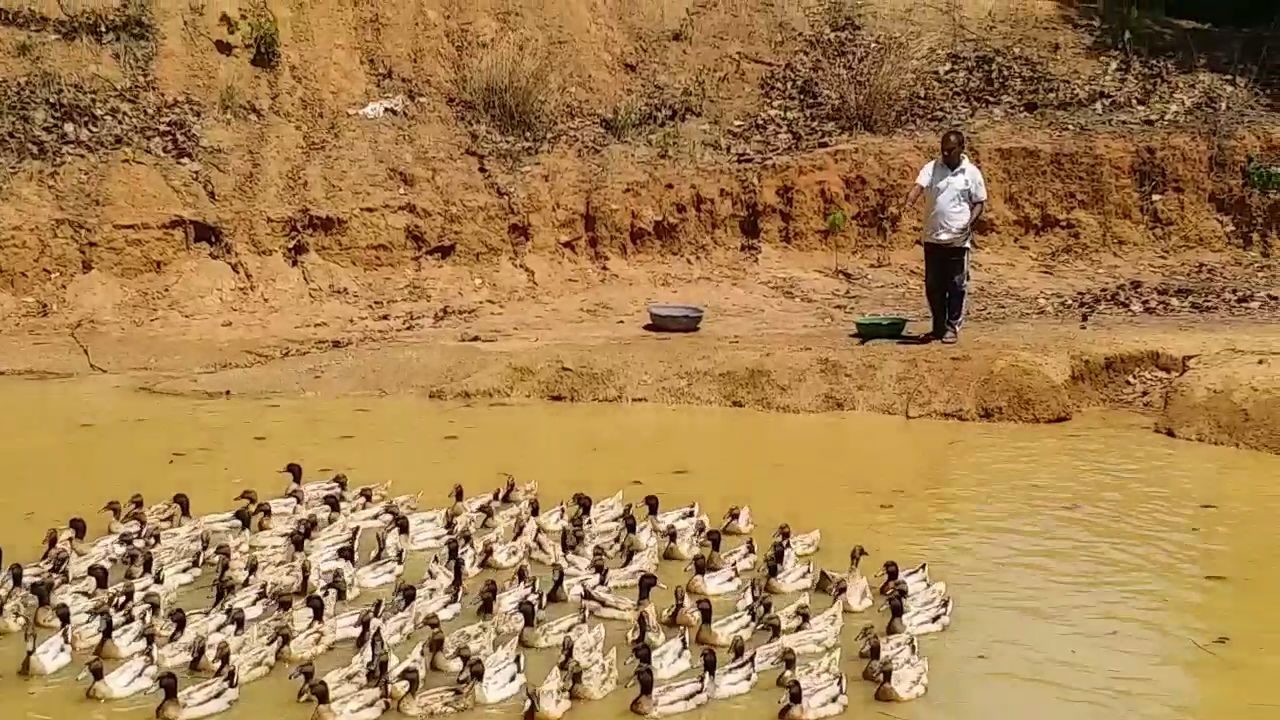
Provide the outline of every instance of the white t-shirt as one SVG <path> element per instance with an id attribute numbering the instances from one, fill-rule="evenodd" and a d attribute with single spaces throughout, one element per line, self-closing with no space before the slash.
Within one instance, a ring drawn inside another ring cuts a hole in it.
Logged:
<path id="1" fill-rule="evenodd" d="M 915 182 L 923 189 L 926 202 L 926 213 L 923 238 L 924 242 L 957 247 L 970 247 L 971 233 L 966 231 L 971 220 L 973 204 L 986 202 L 987 196 L 984 178 L 978 168 L 970 162 L 967 156 L 963 156 L 960 165 L 953 171 L 940 160 L 929 161 L 921 170 Z"/>

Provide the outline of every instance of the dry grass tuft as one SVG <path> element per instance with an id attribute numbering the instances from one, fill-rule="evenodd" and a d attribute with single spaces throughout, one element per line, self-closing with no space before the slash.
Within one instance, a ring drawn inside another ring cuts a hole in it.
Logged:
<path id="1" fill-rule="evenodd" d="M 846 52 L 831 58 L 821 78 L 827 100 L 826 104 L 833 119 L 846 130 L 889 133 L 903 126 L 912 112 L 913 95 L 925 71 L 927 41 L 902 35 L 877 34 L 846 46 Z"/>
<path id="2" fill-rule="evenodd" d="M 531 37 L 511 35 L 492 43 L 467 43 L 458 48 L 459 56 L 455 71 L 455 88 L 459 102 L 473 118 L 507 135 L 532 140 L 543 139 L 555 124 L 560 104 L 561 92 L 552 55 L 541 42 Z"/>

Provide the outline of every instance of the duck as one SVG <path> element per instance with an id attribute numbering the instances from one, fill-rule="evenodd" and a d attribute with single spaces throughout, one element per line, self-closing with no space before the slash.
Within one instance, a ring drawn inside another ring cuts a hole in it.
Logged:
<path id="1" fill-rule="evenodd" d="M 543 683 L 536 688 L 530 687 L 525 688 L 526 697 L 523 709 L 524 720 L 560 720 L 571 707 L 570 696 L 558 665 L 553 665 Z"/>
<path id="2" fill-rule="evenodd" d="M 727 699 L 743 695 L 753 690 L 760 677 L 752 662 L 741 662 L 731 663 L 723 673 L 718 672 L 718 658 L 715 650 L 708 647 L 701 651 L 702 673 L 711 678 L 711 697 L 716 700 Z"/>
<path id="3" fill-rule="evenodd" d="M 476 655 L 491 651 L 496 641 L 497 629 L 493 621 L 481 621 L 455 630 L 446 637 L 443 649 L 445 655 L 451 657 L 457 655 L 460 648 L 469 647 L 472 654 Z M 438 623 L 433 624 L 429 622 L 426 626 L 434 630 L 440 628 Z"/>
<path id="4" fill-rule="evenodd" d="M 540 503 L 535 497 L 528 501 L 527 512 L 530 518 L 541 531 L 552 534 L 562 532 L 567 524 L 567 510 L 564 503 L 559 503 L 544 513 L 541 509 Z"/>
<path id="5" fill-rule="evenodd" d="M 719 530 L 712 529 L 706 532 L 702 542 L 708 546 L 707 559 L 707 566 L 709 571 L 720 571 L 730 567 L 739 570 L 750 570 L 752 565 L 742 568 L 736 560 L 730 561 L 721 553 L 723 538 Z"/>
<path id="6" fill-rule="evenodd" d="M 4 592 L 3 598 L 0 598 L 0 635 L 11 634 L 24 631 L 29 622 L 34 622 L 27 617 L 26 608 L 28 601 L 32 596 L 26 591 L 22 589 L 22 565 L 14 564 L 13 568 L 16 568 L 17 577 L 14 585 Z"/>
<path id="7" fill-rule="evenodd" d="M 735 602 L 735 611 L 749 611 L 758 616 L 756 610 L 769 597 L 765 590 L 766 576 L 755 576 L 743 588 Z"/>
<path id="8" fill-rule="evenodd" d="M 656 533 L 673 526 L 682 531 L 687 531 L 695 527 L 700 523 L 705 527 L 706 519 L 696 502 L 688 505 L 660 513 L 660 501 L 656 495 L 650 494 L 644 497 L 642 501 L 647 511 L 647 522 L 652 531 Z M 701 533 L 695 532 L 695 536 Z"/>
<path id="9" fill-rule="evenodd" d="M 535 608 L 532 602 L 523 599 L 518 606 L 518 612 L 524 622 L 519 632 L 519 642 L 522 647 L 533 649 L 542 649 L 561 645 L 562 641 L 576 626 L 586 623 L 586 612 L 585 607 L 578 613 L 568 615 L 540 625 L 537 621 Z"/>
<path id="10" fill-rule="evenodd" d="M 843 714 L 849 705 L 844 675 L 840 675 L 837 681 L 811 691 L 806 699 L 800 680 L 791 679 L 787 685 L 787 694 L 782 700 L 782 707 L 777 715 L 780 720 L 816 720 Z"/>
<path id="11" fill-rule="evenodd" d="M 603 624 L 597 624 L 593 626 L 582 624 L 575 627 L 564 639 L 561 646 L 561 659 L 569 657 L 588 658 L 602 655 L 604 649 L 605 629 Z"/>
<path id="12" fill-rule="evenodd" d="M 822 653 L 838 646 L 842 628 L 841 615 L 837 606 L 835 617 L 838 621 L 834 623 L 827 619 L 828 612 L 824 612 L 807 629 L 788 634 L 782 634 L 781 625 L 776 617 L 769 618 L 768 627 L 771 634 L 768 640 L 757 648 L 755 664 L 758 669 L 766 669 L 781 664 L 782 655 L 788 648 L 801 655 Z"/>
<path id="13" fill-rule="evenodd" d="M 504 473 L 505 479 L 505 484 L 498 494 L 498 501 L 505 504 L 520 505 L 535 499 L 539 488 L 538 482 L 533 480 L 518 486 L 515 475 Z"/>
<path id="14" fill-rule="evenodd" d="M 891 595 L 887 603 L 892 616 L 886 627 L 886 635 L 892 636 L 906 633 L 916 636 L 940 632 L 948 628 L 951 621 L 952 600 L 947 596 L 939 605 L 906 613 L 903 598 L 897 595 Z"/>
<path id="15" fill-rule="evenodd" d="M 808 628 L 812 620 L 810 613 L 810 594 L 806 592 L 800 595 L 791 603 L 776 612 L 770 612 L 772 608 L 772 601 L 766 598 L 759 607 L 759 611 L 765 613 L 759 622 L 763 628 L 771 618 L 777 618 L 783 633 L 791 633 Z"/>
<path id="16" fill-rule="evenodd" d="M 748 506 L 739 507 L 735 505 L 730 507 L 724 517 L 724 523 L 720 531 L 726 535 L 741 536 L 749 536 L 754 532 L 755 526 Z"/>
<path id="17" fill-rule="evenodd" d="M 316 703 L 316 707 L 311 716 L 311 720 L 376 720 L 392 705 L 390 699 L 385 696 L 381 689 L 376 689 L 366 695 L 336 702 L 332 700 L 330 690 L 324 680 L 312 684 L 309 692 Z"/>
<path id="18" fill-rule="evenodd" d="M 692 570 L 693 575 L 686 584 L 686 589 L 689 593 L 706 596 L 715 596 L 737 592 L 742 587 L 742 581 L 736 569 L 731 567 L 709 574 L 705 555 L 697 555 L 686 570 Z"/>
<path id="19" fill-rule="evenodd" d="M 572 656 L 568 662 L 569 669 L 568 673 L 569 697 L 574 700 L 598 701 L 604 699 L 617 688 L 618 682 L 617 647 L 610 647 L 608 652 L 601 655 L 594 656 L 590 665 L 585 665 Z"/>
<path id="20" fill-rule="evenodd" d="M 699 622 L 697 610 L 688 603 L 685 587 L 677 585 L 673 588 L 674 598 L 674 604 L 664 609 L 659 613 L 659 622 L 663 625 L 671 627 L 696 628 Z"/>
<path id="21" fill-rule="evenodd" d="M 669 525 L 664 529 L 665 544 L 662 551 L 663 560 L 689 561 L 699 554 L 699 546 L 691 532 L 681 535 L 674 525 Z"/>
<path id="22" fill-rule="evenodd" d="M 163 645 L 157 650 L 157 663 L 163 669 L 173 669 L 184 665 L 191 660 L 196 643 L 213 630 L 213 621 L 207 621 L 201 624 L 207 626 L 195 629 L 189 628 L 187 613 L 181 608 L 173 608 L 167 616 L 172 625 L 172 630 L 163 640 Z"/>
<path id="23" fill-rule="evenodd" d="M 680 688 L 664 687 L 655 687 L 652 668 L 642 666 L 636 672 L 634 681 L 639 687 L 638 696 L 630 703 L 630 709 L 633 714 L 645 717 L 665 717 L 691 711 L 706 704 L 711 698 L 711 678 L 705 674 L 692 682 L 697 684 L 691 689 L 686 687 L 690 681 L 679 684 Z"/>
<path id="24" fill-rule="evenodd" d="M 389 695 L 392 700 L 397 702 L 408 692 L 408 683 L 402 677 L 405 670 L 412 669 L 425 674 L 427 667 L 427 660 L 426 641 L 419 641 L 411 649 L 404 659 L 392 666 L 387 674 L 387 678 L 394 678 L 389 684 Z"/>
<path id="25" fill-rule="evenodd" d="M 154 686 L 159 669 L 154 660 L 154 654 L 150 652 L 134 658 L 121 665 L 109 674 L 104 674 L 104 668 L 101 658 L 95 657 L 90 659 L 81 675 L 88 675 L 93 678 L 85 694 L 87 698 L 100 701 L 122 699 L 150 690 Z"/>
<path id="26" fill-rule="evenodd" d="M 895 670 L 886 666 L 882 668 L 880 682 L 875 691 L 874 696 L 877 701 L 886 702 L 903 702 L 916 699 L 926 694 L 928 685 L 928 659 L 920 658 L 918 662 L 900 670 Z"/>
<path id="27" fill-rule="evenodd" d="M 178 680 L 175 674 L 169 671 L 159 673 L 156 682 L 165 697 L 155 710 L 155 717 L 159 720 L 193 720 L 224 712 L 230 708 L 239 698 L 238 682 L 235 670 L 231 669 L 226 675 L 199 683 L 179 692 L 178 687 Z"/>
<path id="28" fill-rule="evenodd" d="M 462 672 L 469 662 L 472 656 L 472 651 L 470 646 L 466 644 L 461 645 L 452 654 L 446 651 L 446 637 L 442 631 L 435 629 L 427 642 L 428 664 L 432 670 L 448 673 L 456 675 Z M 480 648 L 477 652 L 487 652 L 492 648 L 491 647 Z"/>
<path id="29" fill-rule="evenodd" d="M 495 539 L 491 539 L 480 547 L 479 555 L 476 560 L 484 568 L 495 570 L 510 570 L 525 561 L 526 557 L 529 557 L 529 545 L 524 538 L 517 538 L 510 542 L 499 542 Z"/>
<path id="30" fill-rule="evenodd" d="M 820 684 L 820 680 L 838 673 L 840 666 L 841 651 L 838 646 L 821 657 L 802 666 L 797 666 L 798 656 L 794 649 L 786 648 L 782 651 L 781 658 L 782 669 L 776 680 L 777 687 L 785 688 L 791 680 L 800 680 L 802 685 L 809 686 Z"/>
<path id="31" fill-rule="evenodd" d="M 273 634 L 265 644 L 256 644 L 243 648 L 241 652 L 234 657 L 233 661 L 240 684 L 247 684 L 263 678 L 271 673 L 284 646 L 284 640 L 278 635 Z"/>
<path id="32" fill-rule="evenodd" d="M 868 662 L 862 673 L 862 678 L 867 681 L 879 683 L 881 679 L 882 669 L 886 667 L 893 669 L 903 669 L 914 665 L 920 661 L 917 640 L 912 636 L 899 636 L 910 639 L 907 643 L 897 644 L 890 650 L 886 652 L 882 647 L 880 638 L 873 634 L 866 640 L 869 653 Z"/>
<path id="33" fill-rule="evenodd" d="M 402 576 L 404 571 L 405 551 L 401 547 L 392 557 L 382 558 L 381 554 L 374 556 L 379 558 L 368 564 L 355 570 L 356 583 L 362 589 L 372 589 L 392 585 Z M 379 535 L 381 547 L 385 548 L 385 534 Z"/>
<path id="34" fill-rule="evenodd" d="M 26 676 L 55 674 L 70 664 L 72 660 L 72 651 L 70 637 L 70 611 L 64 603 L 53 607 L 53 612 L 62 625 L 42 642 L 37 643 L 36 623 L 32 622 L 28 623 L 25 630 L 26 653 L 19 669 L 19 674 Z"/>
<path id="35" fill-rule="evenodd" d="M 947 584 L 942 581 L 934 582 L 922 588 L 918 588 L 913 592 L 908 582 L 898 578 L 890 590 L 889 595 L 897 595 L 903 598 L 906 614 L 939 606 L 949 597 L 947 593 Z"/>
<path id="36" fill-rule="evenodd" d="M 699 644 L 720 647 L 729 647 L 735 637 L 740 637 L 745 640 L 749 638 L 754 630 L 751 616 L 746 611 L 739 611 L 719 620 L 713 620 L 712 605 L 708 599 L 700 598 L 695 605 L 701 619 L 694 638 Z"/>
<path id="37" fill-rule="evenodd" d="M 836 580 L 832 591 L 836 604 L 840 606 L 845 613 L 858 613 L 869 609 L 874 603 L 867 580 L 860 574 L 852 579 L 852 586 L 849 578 L 842 577 Z"/>
<path id="38" fill-rule="evenodd" d="M 766 562 L 766 578 L 765 591 L 772 594 L 786 594 L 808 590 L 813 586 L 813 580 L 814 576 L 812 563 L 797 564 L 789 569 L 783 570 L 774 557 L 767 557 Z"/>
<path id="39" fill-rule="evenodd" d="M 656 574 L 647 572 L 640 575 L 637 581 L 637 598 L 633 601 L 619 596 L 600 586 L 593 587 L 581 586 L 582 603 L 588 610 L 590 614 L 601 618 L 634 622 L 635 616 L 641 612 L 649 612 L 653 614 L 651 625 L 657 625 L 656 611 L 651 600 L 652 590 L 660 585 Z"/>
<path id="40" fill-rule="evenodd" d="M 512 661 L 490 669 L 480 658 L 473 657 L 468 667 L 474 687 L 476 705 L 492 705 L 504 702 L 517 694 L 526 684 L 523 655 L 516 654 Z"/>
<path id="41" fill-rule="evenodd" d="M 336 640 L 335 630 L 331 623 L 325 621 L 323 600 L 313 595 L 307 598 L 307 605 L 313 610 L 313 624 L 305 630 L 295 635 L 291 627 L 285 624 L 277 628 L 276 632 L 284 643 L 282 650 L 282 659 L 291 662 L 300 662 L 311 660 L 328 651 Z"/>
<path id="42" fill-rule="evenodd" d="M 125 516 L 123 505 L 117 500 L 111 500 L 104 505 L 100 511 L 102 513 L 110 513 L 111 517 L 108 521 L 107 529 L 109 534 L 118 536 L 127 533 L 137 534 L 142 531 L 142 526 L 145 521 L 145 514 L 132 511 Z"/>
<path id="43" fill-rule="evenodd" d="M 136 620 L 130 624 L 127 632 L 122 632 L 118 639 L 115 632 L 115 620 L 110 612 L 102 612 L 99 617 L 101 635 L 93 652 L 93 656 L 104 659 L 128 659 L 148 649 L 150 645 L 147 639 L 143 637 L 147 624 Z"/>
<path id="44" fill-rule="evenodd" d="M 626 641 L 632 644 L 641 643 L 655 647 L 661 645 L 666 639 L 660 624 L 655 621 L 656 615 L 653 611 L 653 606 L 649 605 L 646 612 L 637 613 L 634 622 L 626 633 Z"/>
<path id="45" fill-rule="evenodd" d="M 648 666 L 657 680 L 666 680 L 676 677 L 689 669 L 692 665 L 689 630 L 686 630 L 663 643 L 655 649 L 644 643 L 635 643 L 632 648 L 632 657 L 628 659 L 628 664 L 635 663 L 639 666 Z"/>
<path id="46" fill-rule="evenodd" d="M 874 626 L 868 623 L 863 626 L 855 637 L 855 642 L 860 642 L 859 659 L 870 659 L 872 651 L 871 647 L 873 637 L 880 646 L 882 656 L 892 656 L 904 651 L 904 647 L 910 647 L 914 645 L 914 638 L 908 634 L 903 634 L 888 636 L 881 638 L 876 636 Z"/>
<path id="47" fill-rule="evenodd" d="M 401 714 L 412 717 L 452 715 L 472 709 L 476 704 L 475 684 L 469 681 L 467 683 L 421 691 L 421 676 L 417 668 L 409 668 L 402 672 L 398 679 L 406 683 L 407 691 L 397 704 L 397 709 Z"/>
<path id="48" fill-rule="evenodd" d="M 847 572 L 843 574 L 824 570 L 819 571 L 815 587 L 817 591 L 835 596 L 836 583 L 841 579 L 850 580 L 855 577 L 862 577 L 859 567 L 861 559 L 869 555 L 862 545 L 854 545 L 850 552 L 850 563 Z"/>
<path id="49" fill-rule="evenodd" d="M 757 546 L 753 538 L 747 537 L 741 544 L 724 552 L 722 556 L 726 566 L 736 567 L 740 573 L 745 573 L 756 567 L 758 560 Z"/>
<path id="50" fill-rule="evenodd" d="M 819 548 L 821 540 L 821 529 L 816 529 L 810 532 L 798 535 L 793 535 L 791 527 L 786 523 L 782 523 L 775 533 L 775 537 L 786 547 L 794 553 L 796 557 L 805 557 L 816 553 Z"/>
<path id="51" fill-rule="evenodd" d="M 888 560 L 883 565 L 881 570 L 876 573 L 876 577 L 886 577 L 880 588 L 881 595 L 888 595 L 893 591 L 897 581 L 901 580 L 907 583 L 910 595 L 923 590 L 931 584 L 929 578 L 927 562 L 923 562 L 913 568 L 903 571 L 899 567 L 896 561 Z"/>

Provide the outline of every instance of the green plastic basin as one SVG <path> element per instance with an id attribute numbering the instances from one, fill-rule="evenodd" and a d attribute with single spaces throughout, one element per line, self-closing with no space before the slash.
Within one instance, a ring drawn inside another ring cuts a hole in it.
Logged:
<path id="1" fill-rule="evenodd" d="M 907 318 L 888 316 L 869 316 L 858 319 L 855 324 L 858 337 L 865 339 L 881 339 L 900 338 L 904 332 L 908 322 Z"/>

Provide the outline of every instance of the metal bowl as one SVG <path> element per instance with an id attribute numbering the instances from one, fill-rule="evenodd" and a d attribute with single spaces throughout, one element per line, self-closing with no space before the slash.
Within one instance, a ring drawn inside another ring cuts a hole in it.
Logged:
<path id="1" fill-rule="evenodd" d="M 704 316 L 704 310 L 698 306 L 675 304 L 655 304 L 648 307 L 650 319 L 650 329 L 661 332 L 693 332 L 697 330 Z"/>

